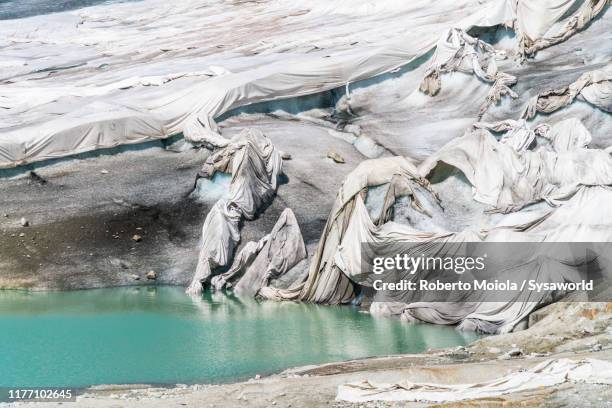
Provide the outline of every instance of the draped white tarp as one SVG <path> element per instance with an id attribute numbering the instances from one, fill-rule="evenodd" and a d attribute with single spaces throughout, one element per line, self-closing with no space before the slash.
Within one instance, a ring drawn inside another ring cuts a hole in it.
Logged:
<path id="1" fill-rule="evenodd" d="M 531 98 L 522 115 L 525 119 L 532 119 L 538 112 L 545 113 L 550 113 L 560 109 L 572 103 L 577 97 L 604 111 L 608 112 L 612 112 L 612 63 L 601 69 L 585 73 L 579 77 L 576 81 L 566 86 L 546 91 Z"/>
<path id="2" fill-rule="evenodd" d="M 508 0 L 515 16 L 515 29 L 519 38 L 520 46 L 520 53 L 525 56 L 531 56 L 540 50 L 561 42 L 578 32 L 582 30 L 608 6 L 610 0 Z M 555 24 L 563 18 L 564 24 Z M 574 10 L 577 5 L 578 9 Z"/>
<path id="3" fill-rule="evenodd" d="M 440 75 L 456 71 L 475 75 L 480 79 L 493 85 L 480 110 L 481 117 L 490 106 L 498 102 L 504 94 L 517 99 L 517 94 L 509 88 L 517 82 L 516 77 L 498 70 L 496 60 L 505 59 L 507 54 L 503 51 L 499 51 L 485 42 L 472 37 L 460 29 L 452 28 L 442 36 L 436 45 L 436 49 L 432 60 L 419 89 L 427 95 L 436 95 L 441 88 L 441 82 Z"/>
<path id="4" fill-rule="evenodd" d="M 196 0 L 169 3 L 161 0 L 147 0 L 140 2 L 96 7 L 77 11 L 3 22 L 0 26 L 0 145 L 0 169 L 125 144 L 140 143 L 182 133 L 192 142 L 222 147 L 228 143 L 214 120 L 231 109 L 253 103 L 312 94 L 395 70 L 426 54 L 450 27 L 465 31 L 474 26 L 493 26 L 517 21 L 517 31 L 530 43 L 546 34 L 575 2 L 566 0 L 483 0 L 386 2 L 333 0 L 325 2 L 291 2 L 280 0 L 265 2 L 203 2 Z M 570 18 L 569 27 L 552 39 L 562 41 L 604 10 L 607 1 L 588 1 Z M 477 63 L 473 68 L 477 75 L 494 80 L 488 104 L 505 94 L 513 95 L 508 86 L 515 82 L 509 75 L 495 72 L 493 63 L 484 72 Z M 232 22 L 240 21 L 239 30 Z"/>
<path id="5" fill-rule="evenodd" d="M 497 1 L 489 0 L 485 6 L 476 0 L 444 1 L 434 9 L 428 1 L 420 0 L 393 7 L 380 6 L 377 15 L 366 14 L 340 0 L 314 4 L 279 1 L 244 3 L 185 1 L 175 5 L 159 0 L 147 0 L 140 3 L 96 7 L 79 11 L 5 22 L 0 25 L 3 74 L 0 79 L 0 168 L 7 167 L 104 148 L 162 138 L 182 132 L 188 140 L 220 147 L 227 145 L 214 119 L 233 108 L 258 102 L 311 94 L 394 70 L 429 51 L 443 31 L 452 25 L 465 29 L 477 24 L 488 25 L 501 23 L 485 11 Z M 360 0 L 363 6 L 373 4 L 368 0 Z M 411 21 L 410 30 L 406 30 L 407 17 Z M 233 22 L 240 21 L 240 29 Z"/>
<path id="6" fill-rule="evenodd" d="M 286 290 L 265 287 L 259 294 L 268 299 L 298 299 L 323 303 L 346 303 L 354 298 L 356 286 L 371 287 L 371 272 L 361 267 L 364 260 L 410 252 L 417 243 L 421 252 L 428 253 L 428 243 L 499 242 L 612 242 L 612 228 L 602 228 L 602 223 L 608 223 L 611 208 L 608 204 L 612 198 L 612 157 L 603 150 L 585 148 L 591 136 L 578 120 L 569 119 L 550 126 L 543 124 L 538 127 L 539 143 L 536 150 L 522 142 L 517 150 L 508 142 L 498 142 L 484 127 L 507 131 L 519 128 L 524 133 L 531 132 L 525 123 L 517 121 L 483 125 L 450 142 L 417 168 L 411 162 L 399 157 L 367 160 L 349 175 L 339 191 L 307 278 L 304 282 Z M 429 195 L 433 203 L 437 200 L 435 189 L 425 178 L 442 161 L 462 172 L 473 187 L 473 198 L 505 213 L 518 212 L 527 204 L 545 200 L 559 207 L 543 212 L 526 212 L 523 218 L 508 214 L 496 225 L 487 228 L 469 229 L 458 232 L 431 232 L 392 221 L 392 209 L 397 197 L 408 197 L 414 210 L 427 216 L 427 211 L 421 203 L 422 194 Z M 458 324 L 460 328 L 491 333 L 510 332 L 535 309 L 564 297 L 565 293 L 548 291 L 534 292 L 526 291 L 507 301 L 484 299 L 477 292 L 444 302 L 374 302 L 369 310 L 374 314 L 396 316 L 409 321 L 420 321 L 438 324 Z M 532 260 L 520 259 L 493 273 L 512 271 L 512 276 L 537 277 L 546 282 L 578 281 L 577 268 L 582 265 L 557 254 L 534 254 Z M 364 204 L 368 190 L 376 186 L 385 186 L 386 192 L 378 212 L 373 214 Z M 363 251 L 363 244 L 370 245 L 371 253 Z"/>
<path id="7" fill-rule="evenodd" d="M 306 257 L 306 250 L 298 223 L 292 210 L 288 208 L 283 211 L 271 232 L 258 241 L 247 243 L 237 256 L 231 268 L 227 272 L 212 278 L 211 285 L 217 290 L 225 288 L 233 288 L 234 292 L 240 295 L 254 296 L 263 287 L 268 286 L 270 280 L 279 278 Z"/>
<path id="8" fill-rule="evenodd" d="M 201 294 L 203 283 L 210 279 L 215 268 L 228 265 L 232 260 L 235 247 L 240 240 L 239 222 L 244 218 L 250 221 L 262 207 L 270 202 L 276 192 L 278 176 L 282 173 L 282 159 L 279 152 L 265 135 L 256 129 L 247 129 L 233 138 L 227 146 L 208 157 L 201 174 L 206 177 L 212 177 L 215 171 L 230 172 L 232 177 L 228 196 L 220 199 L 207 214 L 202 230 L 202 245 L 195 274 L 187 292 L 191 294 Z"/>
<path id="9" fill-rule="evenodd" d="M 494 242 L 549 242 L 549 225 L 546 219 L 549 215 L 532 220 L 529 225 L 513 226 L 515 231 L 508 233 L 508 226 L 484 231 L 474 231 L 468 230 L 457 233 L 430 233 L 417 230 L 410 226 L 391 222 L 378 226 L 373 224 L 361 198 L 357 196 L 357 202 L 343 241 L 334 259 L 335 264 L 352 282 L 371 288 L 373 275 L 363 274 L 368 268 L 362 269 L 364 262 L 370 266 L 374 257 L 391 258 L 404 253 L 414 256 L 447 256 L 446 248 L 450 245 L 453 251 L 459 250 L 462 243 L 471 244 Z M 393 294 L 386 294 L 386 301 L 374 301 L 369 311 L 375 315 L 394 316 L 406 321 L 453 325 L 457 324 L 459 329 L 489 333 L 506 333 L 511 331 L 535 309 L 558 300 L 568 294 L 561 291 L 526 291 L 518 293 L 510 299 L 500 299 L 499 293 L 475 291 L 458 293 L 457 297 L 449 297 L 443 301 L 426 301 L 426 294 L 415 291 L 397 293 L 402 297 L 401 302 L 391 300 Z M 580 282 L 579 268 L 584 265 L 584 259 L 573 259 L 570 255 L 546 253 L 550 247 L 533 245 L 533 253 L 521 253 L 521 259 L 510 257 L 502 261 L 497 259 L 489 261 L 502 266 L 498 270 L 491 265 L 487 270 L 487 279 L 492 282 L 496 280 L 504 281 L 508 275 L 519 281 L 532 279 L 541 282 Z M 437 271 L 426 271 L 413 275 L 408 273 L 395 277 L 391 281 L 410 280 L 417 282 L 422 279 L 431 280 L 445 278 Z M 600 227 L 596 221 L 582 221 L 584 229 L 596 230 Z M 612 194 L 599 194 L 598 203 L 606 202 Z M 469 274 L 463 274 L 462 279 L 470 281 Z M 607 239 L 612 238 L 612 233 L 608 233 Z M 363 250 L 364 245 L 368 247 L 368 251 Z M 405 299 L 409 296 L 416 300 Z"/>
<path id="10" fill-rule="evenodd" d="M 284 290 L 272 288 L 263 288 L 260 292 L 261 296 L 268 299 L 281 300 L 301 300 L 319 303 L 334 304 L 346 303 L 354 297 L 353 286 L 348 276 L 342 272 L 334 260 L 342 245 L 343 240 L 348 238 L 347 229 L 354 214 L 355 208 L 361 200 L 360 196 L 367 192 L 368 187 L 390 184 L 384 203 L 377 217 L 376 222 L 385 223 L 389 217 L 388 210 L 395 201 L 396 197 L 414 194 L 411 187 L 419 185 L 429 189 L 429 182 L 417 175 L 417 169 L 413 163 L 402 157 L 390 157 L 386 158 L 368 160 L 360 164 L 347 178 L 338 192 L 332 210 L 328 219 L 315 254 L 311 262 L 308 276 L 304 282 L 299 282 L 291 288 Z M 419 209 L 418 205 L 415 201 L 415 206 Z"/>
<path id="11" fill-rule="evenodd" d="M 581 186 L 612 185 L 612 158 L 607 152 L 597 149 L 576 148 L 571 150 L 551 151 L 544 149 L 536 151 L 524 150 L 518 153 L 509 143 L 500 143 L 486 130 L 475 130 L 453 140 L 423 162 L 419 167 L 419 171 L 422 176 L 427 176 L 440 161 L 460 169 L 474 187 L 474 199 L 485 204 L 492 206 L 494 210 L 504 212 L 514 211 L 528 204 L 542 200 L 553 203 L 557 200 L 572 194 Z M 575 137 L 580 138 L 585 137 L 583 132 L 572 134 L 575 128 L 563 121 L 553 126 L 555 138 L 561 138 L 561 132 L 569 138 Z M 570 121 L 575 126 L 576 121 Z"/>
<path id="12" fill-rule="evenodd" d="M 339 386 L 336 399 L 355 403 L 373 401 L 413 401 L 438 403 L 496 397 L 507 394 L 533 390 L 562 384 L 568 382 L 576 382 L 592 384 L 612 385 L 612 363 L 608 361 L 595 359 L 589 359 L 579 360 L 562 358 L 547 360 L 528 370 L 516 371 L 508 375 L 484 382 L 478 383 L 448 384 L 426 383 L 416 383 L 406 379 L 390 384 L 377 383 L 366 380 Z"/>

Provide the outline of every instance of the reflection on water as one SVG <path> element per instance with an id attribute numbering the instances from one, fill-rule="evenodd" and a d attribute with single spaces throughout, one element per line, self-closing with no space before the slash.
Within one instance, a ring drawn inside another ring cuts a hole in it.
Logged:
<path id="1" fill-rule="evenodd" d="M 427 325 L 410 325 L 388 319 L 375 319 L 351 307 L 333 307 L 294 303 L 258 302 L 224 295 L 207 293 L 196 299 L 186 296 L 181 288 L 165 287 L 130 287 L 67 292 L 36 293 L 0 291 L 0 386 L 82 386 L 107 383 L 210 383 L 236 380 L 278 371 L 294 366 L 379 355 L 422 352 L 427 349 L 467 344 L 477 335 L 457 332 L 453 328 Z"/>

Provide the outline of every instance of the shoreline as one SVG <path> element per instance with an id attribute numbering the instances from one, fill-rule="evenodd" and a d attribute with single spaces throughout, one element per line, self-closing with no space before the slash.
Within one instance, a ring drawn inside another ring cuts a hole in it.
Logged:
<path id="1" fill-rule="evenodd" d="M 565 352 L 544 356 L 520 357 L 509 360 L 469 358 L 465 361 L 453 360 L 452 356 L 458 349 L 452 348 L 429 353 L 367 358 L 291 368 L 280 373 L 242 381 L 218 384 L 177 384 L 168 387 L 148 384 L 109 384 L 91 387 L 77 397 L 76 406 L 98 407 L 105 406 L 119 406 L 128 408 L 181 406 L 234 407 L 250 406 L 313 407 L 324 405 L 339 407 L 369 406 L 384 407 L 413 407 L 434 406 L 430 403 L 418 402 L 376 402 L 355 404 L 334 399 L 338 385 L 369 378 L 378 381 L 389 381 L 407 378 L 414 382 L 426 382 L 456 384 L 464 382 L 469 372 L 469 382 L 482 381 L 533 367 L 539 363 L 554 358 L 569 358 L 574 360 L 588 358 L 612 361 L 612 348 L 596 352 Z M 583 395 L 579 398 L 603 402 L 612 391 L 609 386 L 591 387 L 587 384 L 575 383 L 565 383 L 560 385 L 529 391 L 503 394 L 496 398 L 469 400 L 435 406 L 454 407 L 473 406 L 489 406 L 496 407 L 535 403 L 543 404 L 585 388 L 591 388 L 589 396 Z M 4 405 L 24 407 L 60 407 L 61 403 L 19 402 Z"/>
<path id="2" fill-rule="evenodd" d="M 93 407 L 120 406 L 126 408 L 184 406 L 213 407 L 267 407 L 271 406 L 292 407 L 307 407 L 330 406 L 339 408 L 350 407 L 411 407 L 434 406 L 455 407 L 476 406 L 497 407 L 534 405 L 551 407 L 568 398 L 577 402 L 588 399 L 592 406 L 599 407 L 612 396 L 612 387 L 593 384 L 569 382 L 535 390 L 503 394 L 497 397 L 443 404 L 400 402 L 376 402 L 355 404 L 335 400 L 338 386 L 362 380 L 391 383 L 403 380 L 438 384 L 456 384 L 489 381 L 521 370 L 530 369 L 539 363 L 552 359 L 567 358 L 575 361 L 590 358 L 612 362 L 612 331 L 609 325 L 612 303 L 556 303 L 539 310 L 530 320 L 529 328 L 522 331 L 484 337 L 464 346 L 431 350 L 418 354 L 405 354 L 373 357 L 294 367 L 272 374 L 248 379 L 214 384 L 108 384 L 89 387 L 77 399 L 77 406 Z M 19 402 L 4 405 L 23 407 L 60 407 L 60 403 Z"/>

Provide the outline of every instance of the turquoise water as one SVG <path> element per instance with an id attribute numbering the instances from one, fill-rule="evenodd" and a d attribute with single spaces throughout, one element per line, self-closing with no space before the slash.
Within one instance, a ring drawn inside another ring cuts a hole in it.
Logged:
<path id="1" fill-rule="evenodd" d="M 430 348 L 464 345 L 476 338 L 475 334 L 462 334 L 452 328 L 427 325 L 410 325 L 389 319 L 376 319 L 351 307 L 334 307 L 287 303 L 246 301 L 220 294 L 207 293 L 201 298 L 193 299 L 185 295 L 182 289 L 170 287 L 131 287 L 68 292 L 38 293 L 0 291 L 0 387 L 79 387 L 98 384 L 135 383 L 175 384 L 180 383 L 215 383 L 233 381 L 275 372 L 294 366 L 365 357 L 404 353 L 418 353 Z"/>

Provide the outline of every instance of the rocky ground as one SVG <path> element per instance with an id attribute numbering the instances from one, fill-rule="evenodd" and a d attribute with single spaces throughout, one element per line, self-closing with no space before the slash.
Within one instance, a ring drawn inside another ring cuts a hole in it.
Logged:
<path id="1" fill-rule="evenodd" d="M 204 149 L 181 149 L 161 143 L 39 165 L 34 167 L 0 172 L 3 193 L 0 202 L 0 288 L 26 288 L 34 290 L 59 290 L 141 284 L 150 270 L 156 271 L 157 284 L 187 285 L 195 270 L 202 225 L 208 209 L 218 198 L 207 191 L 197 196 L 192 194 L 197 173 L 210 151 Z M 337 191 L 344 178 L 364 157 L 353 146 L 338 138 L 330 136 L 328 127 L 292 120 L 280 120 L 264 115 L 250 115 L 227 121 L 225 134 L 230 137 L 246 126 L 262 128 L 278 148 L 291 155 L 291 159 L 284 162 L 285 173 L 275 199 L 255 220 L 243 223 L 241 244 L 260 238 L 269 233 L 281 212 L 288 206 L 296 213 L 306 244 L 313 253 Z M 345 162 L 338 163 L 327 157 L 329 151 L 339 154 Z"/>

